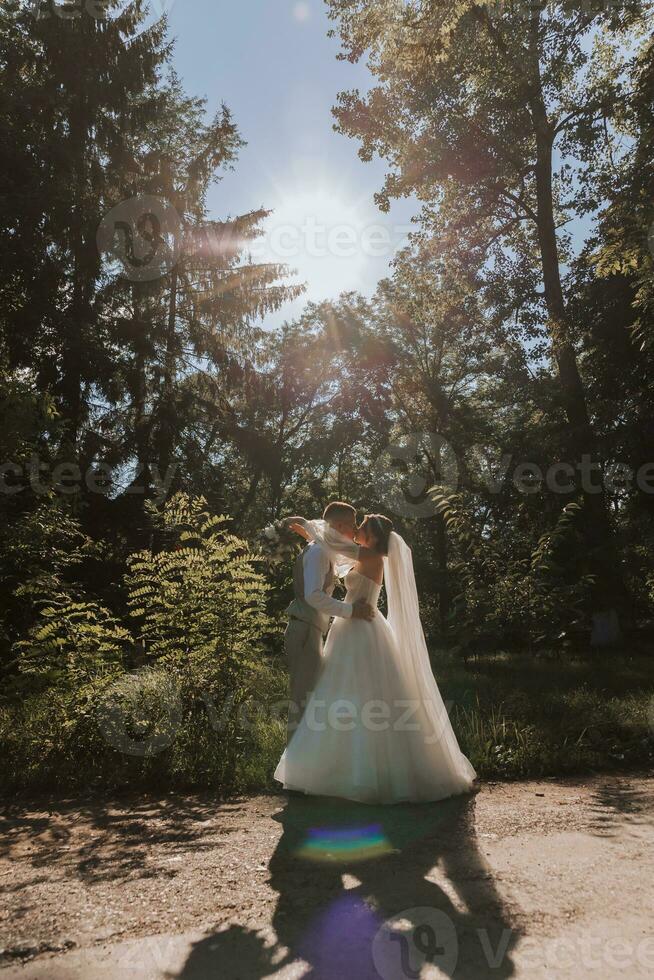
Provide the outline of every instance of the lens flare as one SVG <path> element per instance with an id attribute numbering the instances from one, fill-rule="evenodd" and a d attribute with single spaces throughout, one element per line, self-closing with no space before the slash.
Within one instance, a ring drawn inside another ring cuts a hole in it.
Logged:
<path id="1" fill-rule="evenodd" d="M 357 895 L 345 894 L 332 901 L 313 922 L 298 945 L 298 955 L 312 966 L 310 976 L 324 980 L 342 980 L 346 977 L 370 977 L 374 970 L 371 960 L 371 951 L 373 942 L 383 924 L 383 917 Z"/>
<path id="2" fill-rule="evenodd" d="M 394 849 L 386 836 L 380 822 L 365 826 L 341 827 L 321 827 L 309 828 L 305 838 L 296 852 L 296 856 L 319 862 L 328 862 L 368 860 L 375 857 L 392 852 Z"/>

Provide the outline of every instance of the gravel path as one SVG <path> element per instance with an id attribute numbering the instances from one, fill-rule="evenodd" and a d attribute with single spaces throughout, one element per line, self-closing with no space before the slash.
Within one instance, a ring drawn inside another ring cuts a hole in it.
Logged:
<path id="1" fill-rule="evenodd" d="M 1 980 L 77 980 L 81 978 L 209 978 L 311 977 L 320 980 L 396 980 L 453 975 L 457 977 L 648 977 L 654 975 L 654 778 L 647 776 L 598 776 L 587 779 L 484 784 L 477 795 L 423 806 L 370 807 L 336 800 L 269 795 L 218 802 L 196 796 L 132 797 L 111 802 L 83 801 L 12 805 L 2 808 L 0 945 Z"/>

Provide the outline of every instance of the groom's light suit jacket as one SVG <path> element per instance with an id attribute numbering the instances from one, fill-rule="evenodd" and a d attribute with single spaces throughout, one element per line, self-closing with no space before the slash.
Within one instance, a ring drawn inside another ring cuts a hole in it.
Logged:
<path id="1" fill-rule="evenodd" d="M 352 604 L 334 599 L 332 595 L 335 585 L 334 567 L 326 550 L 318 543 L 311 543 L 299 554 L 294 564 L 293 573 L 294 598 L 287 608 L 289 617 L 310 623 L 323 633 L 327 632 L 331 615 L 349 619 L 352 614 Z"/>

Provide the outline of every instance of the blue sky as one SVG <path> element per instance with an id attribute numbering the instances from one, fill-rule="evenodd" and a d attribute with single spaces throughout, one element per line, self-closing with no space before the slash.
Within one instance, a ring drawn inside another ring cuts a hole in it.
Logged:
<path id="1" fill-rule="evenodd" d="M 337 296 L 342 290 L 357 289 L 369 294 L 386 273 L 394 249 L 402 240 L 416 206 L 413 201 L 399 201 L 386 216 L 375 207 L 372 194 L 381 187 L 385 170 L 383 160 L 364 164 L 357 156 L 358 143 L 333 131 L 331 110 L 341 89 L 358 88 L 365 92 L 371 80 L 364 66 L 337 61 L 338 40 L 326 37 L 330 26 L 322 0 L 249 0 L 242 4 L 209 0 L 172 0 L 154 0 L 155 5 L 169 5 L 170 34 L 176 39 L 175 66 L 189 94 L 205 96 L 212 115 L 224 100 L 248 145 L 242 149 L 236 168 L 209 192 L 212 217 L 222 218 L 262 207 L 276 210 L 267 227 L 267 237 L 255 259 L 281 261 L 298 268 L 297 280 L 308 282 L 305 297 L 265 320 L 270 328 L 298 314 L 308 298 L 316 301 Z"/>

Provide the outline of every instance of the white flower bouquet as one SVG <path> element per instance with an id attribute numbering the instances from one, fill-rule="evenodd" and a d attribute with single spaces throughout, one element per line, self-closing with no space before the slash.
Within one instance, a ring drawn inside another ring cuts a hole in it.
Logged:
<path id="1" fill-rule="evenodd" d="M 297 553 L 301 542 L 300 537 L 294 532 L 289 529 L 283 521 L 279 521 L 265 527 L 256 537 L 256 548 L 269 564 L 274 565 L 292 561 Z"/>

